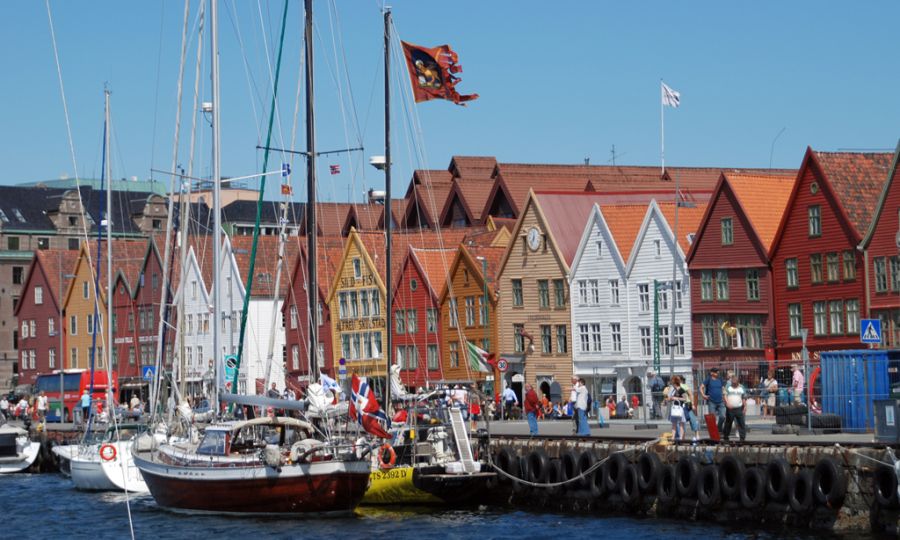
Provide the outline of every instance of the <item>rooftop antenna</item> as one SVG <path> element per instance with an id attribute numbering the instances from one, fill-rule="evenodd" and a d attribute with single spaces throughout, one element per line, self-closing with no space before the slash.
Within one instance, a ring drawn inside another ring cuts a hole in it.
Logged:
<path id="1" fill-rule="evenodd" d="M 589 166 L 590 164 L 590 158 L 589 156 L 584 158 L 584 164 L 585 166 Z"/>

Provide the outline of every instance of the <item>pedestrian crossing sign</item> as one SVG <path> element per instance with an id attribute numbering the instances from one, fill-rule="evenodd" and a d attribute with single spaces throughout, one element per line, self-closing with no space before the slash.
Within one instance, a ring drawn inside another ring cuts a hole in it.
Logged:
<path id="1" fill-rule="evenodd" d="M 862 319 L 860 329 L 860 338 L 862 343 L 874 343 L 876 344 L 881 342 L 881 321 L 878 319 Z"/>

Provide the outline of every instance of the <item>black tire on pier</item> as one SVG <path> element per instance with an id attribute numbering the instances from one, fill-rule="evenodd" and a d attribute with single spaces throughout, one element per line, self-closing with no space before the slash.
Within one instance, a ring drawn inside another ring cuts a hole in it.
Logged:
<path id="1" fill-rule="evenodd" d="M 530 481 L 530 469 L 528 463 L 528 457 L 521 456 L 517 458 L 519 473 L 518 477 L 523 481 L 513 481 L 513 491 L 516 493 L 522 493 L 527 492 L 531 487 L 523 482 Z"/>
<path id="2" fill-rule="evenodd" d="M 675 482 L 679 497 L 690 498 L 695 496 L 700 470 L 700 465 L 696 460 L 688 456 L 682 456 L 675 465 Z"/>
<path id="3" fill-rule="evenodd" d="M 705 507 L 712 507 L 718 505 L 721 501 L 722 496 L 721 489 L 720 472 L 718 467 L 714 463 L 703 467 L 699 473 L 697 483 L 697 498 L 701 505 Z"/>
<path id="4" fill-rule="evenodd" d="M 603 462 L 600 466 L 596 468 L 590 476 L 590 484 L 591 496 L 595 499 L 602 499 L 609 492 L 606 488 L 606 469 L 609 462 Z"/>
<path id="5" fill-rule="evenodd" d="M 898 479 L 894 468 L 886 465 L 878 466 L 873 475 L 873 489 L 876 502 L 879 508 L 892 509 L 897 508 L 900 504 L 898 497 Z"/>
<path id="6" fill-rule="evenodd" d="M 735 456 L 731 455 L 726 455 L 721 461 L 719 465 L 720 478 L 721 482 L 721 493 L 725 499 L 733 500 L 738 498 L 740 494 L 740 484 L 745 472 L 745 468 L 743 462 Z"/>
<path id="7" fill-rule="evenodd" d="M 790 464 L 783 458 L 779 457 L 769 462 L 766 468 L 766 493 L 770 501 L 781 503 L 786 501 L 793 474 Z"/>
<path id="8" fill-rule="evenodd" d="M 630 506 L 636 504 L 640 497 L 638 473 L 637 467 L 629 462 L 619 473 L 617 490 L 620 496 L 625 504 Z"/>
<path id="9" fill-rule="evenodd" d="M 788 501 L 792 510 L 799 514 L 808 514 L 813 508 L 814 504 L 813 489 L 812 491 L 813 479 L 812 473 L 809 469 L 804 469 L 792 476 L 788 494 Z"/>
<path id="10" fill-rule="evenodd" d="M 596 457 L 592 451 L 588 451 L 586 450 L 579 455 L 577 463 L 577 469 L 579 474 L 582 475 L 577 484 L 577 486 L 583 489 L 591 489 L 593 471 L 591 471 L 592 467 L 596 464 Z"/>
<path id="11" fill-rule="evenodd" d="M 563 481 L 569 481 L 577 478 L 580 474 L 579 463 L 579 455 L 573 451 L 569 450 L 560 455 L 560 479 Z M 580 484 L 580 479 L 568 483 L 563 486 L 563 490 L 575 490 Z"/>
<path id="12" fill-rule="evenodd" d="M 497 452 L 495 459 L 495 463 L 498 468 L 505 473 L 511 476 L 520 478 L 519 458 L 511 449 L 504 447 Z M 505 475 L 501 474 L 499 476 L 502 483 L 508 483 L 512 480 Z"/>
<path id="13" fill-rule="evenodd" d="M 547 469 L 546 482 L 548 484 L 557 484 L 563 481 L 562 463 L 560 459 L 552 459 Z M 551 495 L 558 495 L 562 493 L 564 489 L 564 485 L 549 485 L 544 488 Z"/>
<path id="14" fill-rule="evenodd" d="M 658 456 L 653 452 L 643 452 L 638 459 L 637 464 L 639 487 L 642 494 L 651 494 L 655 493 L 658 481 L 658 477 L 662 464 Z"/>
<path id="15" fill-rule="evenodd" d="M 756 509 L 760 508 L 765 504 L 767 488 L 766 474 L 761 467 L 752 467 L 746 469 L 742 478 L 740 489 L 740 500 L 743 507 L 747 509 Z"/>
<path id="16" fill-rule="evenodd" d="M 657 487 L 656 491 L 657 501 L 662 504 L 670 504 L 676 501 L 678 497 L 678 492 L 676 482 L 675 466 L 668 464 L 661 466 L 658 476 Z"/>
<path id="17" fill-rule="evenodd" d="M 546 483 L 549 472 L 550 461 L 546 453 L 543 449 L 539 448 L 532 451 L 527 458 L 528 478 L 531 482 L 540 484 Z"/>
<path id="18" fill-rule="evenodd" d="M 607 492 L 615 492 L 618 488 L 618 483 L 619 477 L 624 469 L 628 465 L 628 461 L 622 453 L 615 453 L 610 455 L 608 460 L 606 463 L 606 472 L 605 479 Z"/>
<path id="19" fill-rule="evenodd" d="M 814 468 L 812 488 L 814 498 L 817 504 L 836 510 L 840 508 L 845 500 L 847 489 L 847 477 L 841 465 L 833 457 L 825 457 L 818 462 Z"/>

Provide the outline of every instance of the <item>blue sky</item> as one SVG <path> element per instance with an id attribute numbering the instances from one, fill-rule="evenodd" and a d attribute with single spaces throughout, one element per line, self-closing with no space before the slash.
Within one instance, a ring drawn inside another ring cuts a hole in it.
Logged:
<path id="1" fill-rule="evenodd" d="M 401 197 L 414 167 L 445 169 L 452 155 L 492 155 L 505 162 L 608 163 L 614 144 L 619 164 L 658 165 L 660 140 L 659 79 L 682 93 L 682 107 L 666 112 L 666 164 L 688 166 L 766 167 L 798 167 L 807 145 L 817 149 L 893 149 L 900 135 L 900 70 L 895 69 L 900 45 L 894 27 L 900 15 L 898 2 L 633 2 L 429 1 L 397 0 L 392 3 L 396 27 L 401 39 L 428 46 L 451 43 L 464 67 L 459 92 L 482 95 L 465 109 L 446 102 L 428 102 L 414 107 L 421 132 L 408 129 L 413 108 L 397 100 L 394 105 L 394 191 Z M 172 0 L 153 2 L 74 2 L 50 0 L 80 177 L 99 176 L 104 82 L 112 87 L 114 176 L 148 178 L 151 170 L 171 167 L 177 75 L 184 3 Z M 320 159 L 321 200 L 359 199 L 367 187 L 383 188 L 383 176 L 365 163 L 370 155 L 383 153 L 382 59 L 380 3 L 373 0 L 316 0 L 318 149 L 340 149 L 362 141 L 366 152 Z M 0 85 L 0 184 L 74 176 L 45 2 L 5 2 L 0 24 L 4 84 Z M 265 51 L 273 53 L 280 23 L 282 0 L 233 1 L 220 4 L 222 87 L 223 175 L 240 176 L 259 172 L 263 155 L 254 148 L 263 140 L 271 92 Z M 302 2 L 291 1 L 275 145 L 290 145 L 301 53 Z M 187 165 L 196 36 L 189 46 L 179 163 Z M 199 131 L 194 174 L 209 175 L 209 129 Z M 296 199 L 303 200 L 303 163 L 294 162 Z M 209 100 L 208 57 L 204 52 L 203 98 Z M 295 147 L 304 148 L 302 102 Z M 328 175 L 328 164 L 341 164 L 341 175 Z M 395 69 L 394 88 L 408 84 Z M 278 168 L 283 157 L 272 156 L 270 168 Z"/>

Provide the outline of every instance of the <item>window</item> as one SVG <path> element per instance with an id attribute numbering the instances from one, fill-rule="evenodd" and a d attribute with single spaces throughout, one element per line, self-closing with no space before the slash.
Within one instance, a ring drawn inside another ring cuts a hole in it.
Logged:
<path id="1" fill-rule="evenodd" d="M 817 237 L 821 236 L 821 231 L 820 208 L 818 205 L 812 205 L 808 207 L 808 233 L 810 237 Z"/>
<path id="2" fill-rule="evenodd" d="M 358 295 L 357 291 L 350 291 L 348 295 L 348 301 L 350 309 L 350 316 L 353 320 L 359 318 L 359 308 L 358 301 L 357 297 Z"/>
<path id="3" fill-rule="evenodd" d="M 79 240 L 78 238 L 69 238 L 67 241 L 67 246 L 69 250 L 78 250 L 80 245 Z"/>
<path id="4" fill-rule="evenodd" d="M 649 284 L 638 284 L 639 306 L 640 311 L 645 312 L 650 311 L 650 299 Z"/>
<path id="5" fill-rule="evenodd" d="M 565 294 L 565 288 L 564 281 L 560 279 L 553 280 L 555 300 L 555 307 L 560 308 L 565 307 L 566 303 Z"/>
<path id="6" fill-rule="evenodd" d="M 418 366 L 418 348 L 415 344 L 407 347 L 406 354 L 406 369 L 411 370 L 416 370 Z"/>
<path id="7" fill-rule="evenodd" d="M 844 333 L 844 325 L 843 302 L 840 300 L 834 300 L 829 303 L 830 329 L 832 335 L 840 335 Z"/>
<path id="8" fill-rule="evenodd" d="M 652 350 L 652 340 L 651 331 L 650 327 L 640 327 L 641 352 L 642 356 L 647 357 L 651 357 L 653 353 Z"/>
<path id="9" fill-rule="evenodd" d="M 843 264 L 844 280 L 854 280 L 856 273 L 856 264 L 855 255 L 852 250 L 848 250 L 843 252 Z"/>
<path id="10" fill-rule="evenodd" d="M 14 266 L 12 269 L 12 280 L 13 284 L 21 285 L 24 280 L 24 271 L 23 267 L 18 266 Z"/>
<path id="11" fill-rule="evenodd" d="M 822 254 L 811 254 L 810 257 L 810 264 L 811 282 L 814 284 L 822 283 L 823 281 Z"/>
<path id="12" fill-rule="evenodd" d="M 549 292 L 549 284 L 548 280 L 537 280 L 539 299 L 539 308 L 545 309 L 550 307 Z"/>
<path id="13" fill-rule="evenodd" d="M 680 325 L 676 325 L 674 329 L 674 339 L 676 350 L 676 355 L 685 355 L 685 343 L 684 326 Z"/>
<path id="14" fill-rule="evenodd" d="M 658 343 L 659 349 L 661 354 L 666 355 L 670 354 L 669 326 L 658 326 Z"/>
<path id="15" fill-rule="evenodd" d="M 479 317 L 479 326 L 486 326 L 488 323 L 488 306 L 485 302 L 485 296 L 478 296 L 477 298 Z"/>
<path id="16" fill-rule="evenodd" d="M 601 327 L 600 323 L 590 323 L 591 342 L 592 352 L 602 352 L 602 338 Z"/>
<path id="17" fill-rule="evenodd" d="M 380 295 L 376 288 L 369 291 L 369 296 L 372 306 L 371 312 L 373 317 L 377 317 L 380 316 Z"/>
<path id="18" fill-rule="evenodd" d="M 618 305 L 620 300 L 619 297 L 619 280 L 609 280 L 610 300 L 610 305 Z"/>
<path id="19" fill-rule="evenodd" d="M 426 329 L 428 333 L 435 333 L 437 330 L 437 308 L 428 308 L 426 313 L 427 319 L 427 327 Z"/>
<path id="20" fill-rule="evenodd" d="M 30 333 L 31 337 L 38 337 L 37 334 L 37 329 L 36 320 L 31 320 L 29 321 L 30 329 Z"/>
<path id="21" fill-rule="evenodd" d="M 435 370 L 439 369 L 438 345 L 434 344 L 429 344 L 426 349 L 427 359 L 427 370 Z"/>
<path id="22" fill-rule="evenodd" d="M 193 314 L 187 314 L 185 319 L 186 325 L 186 329 L 185 331 L 186 335 L 193 335 Z M 200 316 L 198 313 L 198 320 Z"/>
<path id="23" fill-rule="evenodd" d="M 726 218 L 721 218 L 721 235 L 722 245 L 733 245 L 733 226 L 732 217 Z"/>
<path id="24" fill-rule="evenodd" d="M 40 286 L 36 286 L 34 289 L 34 304 L 37 305 L 42 305 L 43 301 L 43 288 Z"/>
<path id="25" fill-rule="evenodd" d="M 192 300 L 197 300 L 198 296 L 198 286 L 196 281 L 192 281 L 191 284 L 191 296 Z M 229 287 L 229 292 L 230 294 L 231 290 Z M 230 277 L 229 280 L 230 282 Z"/>
<path id="26" fill-rule="evenodd" d="M 46 250 L 50 248 L 50 239 L 45 237 L 40 237 L 37 239 L 38 249 L 41 250 Z"/>
<path id="27" fill-rule="evenodd" d="M 347 296 L 347 292 L 339 292 L 339 318 L 343 320 L 347 318 L 348 314 Z"/>
<path id="28" fill-rule="evenodd" d="M 524 352 L 524 339 L 525 339 L 523 334 L 524 330 L 524 325 L 520 324 L 513 324 L 514 346 L 514 352 Z"/>
<path id="29" fill-rule="evenodd" d="M 701 301 L 713 301 L 713 279 L 711 270 L 702 270 L 701 273 Z"/>
<path id="30" fill-rule="evenodd" d="M 324 308 L 323 304 L 321 301 L 317 302 L 317 324 L 318 326 L 322 326 L 324 321 Z"/>
<path id="31" fill-rule="evenodd" d="M 892 256 L 890 259 L 891 283 L 891 289 L 894 293 L 900 291 L 900 257 L 896 256 Z"/>
<path id="32" fill-rule="evenodd" d="M 612 344 L 612 350 L 615 352 L 621 352 L 622 348 L 621 323 L 610 323 L 611 338 Z"/>
<path id="33" fill-rule="evenodd" d="M 540 325 L 541 341 L 541 350 L 542 354 L 550 354 L 552 351 L 552 342 L 551 325 Z"/>
<path id="34" fill-rule="evenodd" d="M 359 258 L 354 258 L 352 261 L 354 276 L 354 277 L 358 279 L 361 278 L 361 262 Z"/>
<path id="35" fill-rule="evenodd" d="M 817 301 L 813 303 L 813 318 L 814 326 L 813 331 L 815 335 L 827 335 L 827 325 L 826 302 L 822 301 Z"/>
<path id="36" fill-rule="evenodd" d="M 859 306 L 859 301 L 854 299 L 845 301 L 846 321 L 847 334 L 850 335 L 859 333 L 860 329 Z"/>
<path id="37" fill-rule="evenodd" d="M 19 237 L 8 237 L 8 250 L 15 251 L 19 250 L 20 248 L 20 241 Z"/>
<path id="38" fill-rule="evenodd" d="M 886 292 L 888 286 L 887 277 L 887 273 L 885 257 L 875 257 L 874 262 L 875 288 L 876 292 Z"/>
<path id="39" fill-rule="evenodd" d="M 369 290 L 359 290 L 359 301 L 361 308 L 361 312 L 363 317 L 370 317 Z"/>
<path id="40" fill-rule="evenodd" d="M 759 282 L 759 272 L 755 269 L 750 269 L 746 271 L 747 300 L 754 301 L 759 301 L 760 297 Z"/>
<path id="41" fill-rule="evenodd" d="M 717 325 L 713 316 L 703 316 L 701 320 L 702 337 L 703 343 L 703 348 L 708 349 L 712 349 L 717 347 Z"/>
<path id="42" fill-rule="evenodd" d="M 407 334 L 413 334 L 417 333 L 417 310 L 411 309 L 406 312 Z"/>
<path id="43" fill-rule="evenodd" d="M 797 258 L 790 258 L 785 260 L 786 280 L 786 284 L 788 288 L 795 288 L 799 286 Z"/>
<path id="44" fill-rule="evenodd" d="M 661 242 L 658 238 L 657 240 L 654 240 L 654 247 L 655 255 L 657 258 L 661 257 Z"/>
<path id="45" fill-rule="evenodd" d="M 56 335 L 55 328 L 55 319 L 53 318 L 48 318 L 48 335 L 52 337 Z"/>
<path id="46" fill-rule="evenodd" d="M 590 325 L 586 324 L 579 324 L 579 333 L 580 351 L 584 353 L 588 353 L 591 351 L 590 346 L 590 337 L 588 329 Z"/>
<path id="47" fill-rule="evenodd" d="M 290 307 L 290 329 L 296 329 L 298 324 L 298 310 L 296 305 L 292 304 Z"/>
<path id="48" fill-rule="evenodd" d="M 451 298 L 449 304 L 449 326 L 452 328 L 458 328 L 458 306 L 456 298 Z"/>
<path id="49" fill-rule="evenodd" d="M 838 252 L 833 252 L 826 255 L 827 267 L 826 265 L 827 279 L 830 282 L 836 282 L 840 280 L 840 260 Z"/>
<path id="50" fill-rule="evenodd" d="M 567 335 L 567 329 L 566 325 L 557 325 L 556 328 L 556 340 L 557 338 L 556 352 L 564 354 L 568 352 Z"/>
<path id="51" fill-rule="evenodd" d="M 668 304 L 668 290 L 662 288 L 660 285 L 657 289 L 657 297 L 658 309 L 661 311 L 666 311 L 669 309 Z"/>
<path id="52" fill-rule="evenodd" d="M 412 291 L 416 291 L 418 287 L 417 280 L 413 278 L 414 279 L 410 279 L 410 290 Z"/>
<path id="53" fill-rule="evenodd" d="M 470 327 L 475 325 L 475 296 L 467 296 L 465 299 L 465 308 L 466 326 Z"/>
<path id="54" fill-rule="evenodd" d="M 394 315 L 395 319 L 395 329 L 396 333 L 401 335 L 406 333 L 405 326 L 405 310 L 397 310 Z"/>
<path id="55" fill-rule="evenodd" d="M 800 337 L 800 331 L 802 327 L 802 323 L 801 304 L 789 304 L 788 307 L 790 337 Z"/>
<path id="56" fill-rule="evenodd" d="M 53 370 L 56 366 L 56 349 L 52 348 L 48 350 L 48 367 Z"/>
<path id="57" fill-rule="evenodd" d="M 300 360 L 300 356 L 299 345 L 295 344 L 291 347 L 292 370 L 299 370 Z"/>
<path id="58" fill-rule="evenodd" d="M 449 344 L 450 367 L 459 367 L 459 342 L 454 341 Z"/>
<path id="59" fill-rule="evenodd" d="M 70 315 L 69 334 L 73 336 L 77 334 L 77 316 L 73 315 L 71 317 Z"/>
<path id="60" fill-rule="evenodd" d="M 127 324 L 128 330 L 129 331 L 133 331 L 135 327 L 135 317 L 133 312 L 128 312 Z"/>
<path id="61" fill-rule="evenodd" d="M 28 321 L 24 320 L 21 323 L 21 331 L 20 333 L 22 338 L 24 339 L 29 337 L 29 330 Z"/>
<path id="62" fill-rule="evenodd" d="M 579 294 L 579 305 L 587 305 L 589 300 L 588 299 L 588 291 L 587 280 L 578 280 Z"/>
<path id="63" fill-rule="evenodd" d="M 346 359 L 352 359 L 350 347 L 350 334 L 341 334 L 342 350 L 342 357 Z"/>
<path id="64" fill-rule="evenodd" d="M 597 255 L 597 256 L 599 259 L 602 255 L 602 241 L 598 241 L 600 240 L 596 241 Z"/>
<path id="65" fill-rule="evenodd" d="M 512 305 L 515 307 L 519 307 L 523 306 L 523 302 L 522 279 L 511 279 L 512 287 Z"/>
<path id="66" fill-rule="evenodd" d="M 683 308 L 682 281 L 675 281 L 675 306 L 678 310 Z"/>
<path id="67" fill-rule="evenodd" d="M 489 351 L 491 350 L 491 344 L 489 339 L 482 339 L 480 342 L 480 346 L 482 350 Z"/>
<path id="68" fill-rule="evenodd" d="M 70 352 L 70 367 L 75 368 L 77 368 L 79 364 L 78 361 L 78 349 L 74 347 L 73 347 Z"/>
<path id="69" fill-rule="evenodd" d="M 158 274 L 154 273 L 153 273 L 151 277 L 152 287 L 153 290 L 157 290 L 159 286 L 159 278 Z"/>
<path id="70" fill-rule="evenodd" d="M 762 325 L 761 318 L 757 316 L 739 316 L 736 320 L 738 344 L 738 348 L 751 349 L 762 349 Z"/>
<path id="71" fill-rule="evenodd" d="M 591 302 L 593 305 L 597 305 L 600 303 L 599 284 L 599 280 L 589 280 Z"/>
<path id="72" fill-rule="evenodd" d="M 729 300 L 729 291 L 728 274 L 727 270 L 718 270 L 716 273 L 717 297 L 718 300 Z"/>

